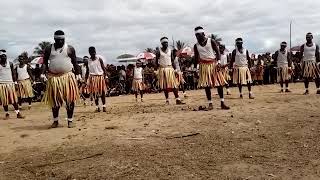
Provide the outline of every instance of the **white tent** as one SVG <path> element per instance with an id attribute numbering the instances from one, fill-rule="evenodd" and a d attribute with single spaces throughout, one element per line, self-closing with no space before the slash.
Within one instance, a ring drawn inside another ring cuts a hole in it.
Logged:
<path id="1" fill-rule="evenodd" d="M 131 64 L 135 64 L 138 59 L 139 58 L 133 57 L 129 58 L 118 59 L 116 60 L 120 63 Z"/>

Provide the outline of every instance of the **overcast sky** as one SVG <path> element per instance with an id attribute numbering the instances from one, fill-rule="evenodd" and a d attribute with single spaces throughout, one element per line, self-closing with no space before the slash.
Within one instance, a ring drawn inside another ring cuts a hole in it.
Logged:
<path id="1" fill-rule="evenodd" d="M 146 48 L 159 46 L 159 39 L 163 36 L 174 37 L 175 40 L 181 40 L 190 45 L 195 44 L 194 27 L 200 25 L 204 27 L 207 33 L 213 33 L 218 34 L 229 48 L 233 47 L 234 39 L 240 36 L 244 38 L 245 45 L 250 52 L 256 52 L 275 51 L 281 41 L 289 41 L 289 22 L 293 19 L 293 45 L 302 44 L 306 33 L 310 31 L 318 36 L 320 28 L 320 0 L 266 0 L 262 1 L 252 0 L 237 1 L 233 0 L 75 0 L 1 0 L 0 21 L 0 48 L 7 49 L 9 56 L 14 57 L 23 51 L 31 53 L 39 41 L 52 41 L 54 30 L 61 29 L 65 31 L 67 43 L 76 47 L 77 55 L 81 57 L 87 54 L 88 46 L 96 46 L 98 53 L 106 57 L 109 61 L 113 61 L 119 55 L 124 53 L 137 54 Z"/>

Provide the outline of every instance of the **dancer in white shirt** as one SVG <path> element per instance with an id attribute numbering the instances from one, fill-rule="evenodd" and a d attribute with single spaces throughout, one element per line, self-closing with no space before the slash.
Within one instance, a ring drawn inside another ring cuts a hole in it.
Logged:
<path id="1" fill-rule="evenodd" d="M 24 118 L 21 114 L 18 107 L 18 103 L 17 94 L 15 88 L 16 83 L 17 85 L 16 77 L 16 73 L 14 73 L 13 64 L 9 62 L 8 62 L 5 50 L 0 50 L 0 101 L 4 109 L 5 113 L 5 120 L 9 119 L 9 113 L 8 104 L 12 104 L 15 110 L 18 119 L 22 119 Z"/>
<path id="2" fill-rule="evenodd" d="M 237 38 L 236 41 L 236 49 L 232 51 L 231 67 L 233 67 L 233 83 L 238 85 L 240 94 L 240 98 L 243 98 L 242 89 L 242 85 L 247 85 L 249 93 L 249 99 L 254 99 L 251 87 L 252 81 L 251 74 L 250 70 L 251 64 L 249 53 L 249 51 L 244 48 L 243 45 L 243 39 L 241 38 Z"/>
<path id="3" fill-rule="evenodd" d="M 309 94 L 309 81 L 315 80 L 315 82 L 317 89 L 317 94 L 320 94 L 320 71 L 319 64 L 320 60 L 319 53 L 319 46 L 315 43 L 313 43 L 313 34 L 311 33 L 307 33 L 306 37 L 306 41 L 308 41 L 303 45 L 301 46 L 300 51 L 300 55 L 301 53 L 300 59 L 302 63 L 302 68 L 304 80 L 305 88 L 306 89 L 304 94 L 307 95 Z"/>
<path id="4" fill-rule="evenodd" d="M 277 64 L 277 68 L 278 82 L 280 82 L 281 90 L 281 92 L 284 92 L 283 86 L 285 82 L 286 89 L 285 92 L 291 92 L 289 89 L 289 81 L 291 77 L 291 73 L 292 71 L 291 66 L 292 68 L 292 62 L 290 57 L 290 53 L 287 49 L 287 44 L 286 42 L 282 42 L 280 45 L 280 49 L 279 50 L 275 52 L 275 63 Z"/>
<path id="5" fill-rule="evenodd" d="M 106 88 L 107 90 L 106 81 L 107 73 L 102 59 L 98 56 L 96 56 L 96 51 L 95 47 L 89 47 L 89 53 L 91 57 L 88 59 L 88 63 L 86 64 L 87 68 L 86 73 L 86 81 L 88 84 L 88 90 L 90 94 L 95 100 L 96 108 L 96 112 L 101 112 L 101 110 L 99 104 L 99 98 L 101 98 L 102 104 L 103 112 L 106 112 Z"/>
<path id="6" fill-rule="evenodd" d="M 221 57 L 221 70 L 224 76 L 226 81 L 227 81 L 227 84 L 225 86 L 227 91 L 227 95 L 231 95 L 229 87 L 229 84 L 231 80 L 229 68 L 230 64 L 230 59 L 227 52 L 226 51 L 225 45 L 221 45 L 219 46 Z"/>
<path id="7" fill-rule="evenodd" d="M 53 128 L 57 128 L 59 124 L 59 111 L 64 102 L 66 103 L 67 117 L 68 124 L 68 128 L 74 128 L 73 117 L 75 103 L 79 98 L 79 92 L 77 80 L 80 81 L 81 77 L 79 69 L 77 62 L 75 49 L 71 46 L 65 43 L 65 35 L 63 31 L 59 30 L 54 33 L 54 43 L 45 50 L 44 58 L 43 71 L 41 77 L 46 78 L 47 73 L 48 79 L 47 86 L 43 101 L 47 104 L 52 108 L 53 118 L 54 121 L 51 127 Z"/>
<path id="8" fill-rule="evenodd" d="M 196 62 L 195 67 L 197 67 L 197 63 L 199 63 L 199 81 L 198 86 L 205 88 L 205 90 L 209 105 L 208 109 L 213 111 L 213 105 L 211 92 L 211 88 L 216 87 L 221 101 L 221 109 L 227 110 L 231 108 L 225 105 L 224 100 L 223 88 L 227 83 L 222 71 L 221 70 L 221 63 L 220 59 L 221 57 L 219 47 L 214 40 L 205 36 L 204 29 L 200 26 L 195 28 L 195 35 L 198 42 L 194 45 L 195 61 Z"/>
<path id="9" fill-rule="evenodd" d="M 144 80 L 144 74 L 142 66 L 142 63 L 139 59 L 136 63 L 136 67 L 134 67 L 133 74 L 134 75 L 132 85 L 132 90 L 133 90 L 135 94 L 136 102 L 138 101 L 138 94 L 140 93 L 141 98 L 141 102 L 143 102 L 143 96 L 145 87 Z"/>
<path id="10" fill-rule="evenodd" d="M 25 59 L 21 56 L 19 56 L 19 65 L 15 68 L 15 72 L 17 76 L 17 89 L 18 103 L 21 109 L 22 105 L 22 101 L 23 99 L 27 101 L 29 104 L 28 109 L 31 109 L 32 99 L 34 96 L 31 80 L 33 83 L 33 78 L 30 65 L 26 63 L 26 59 Z"/>
<path id="11" fill-rule="evenodd" d="M 173 64 L 174 57 L 171 49 L 169 48 L 168 43 L 169 42 L 167 37 L 162 37 L 160 40 L 162 47 L 161 47 L 157 50 L 156 57 L 156 64 L 158 67 L 158 84 L 160 88 L 160 89 L 164 90 L 166 100 L 166 104 L 169 104 L 169 91 L 173 91 L 174 94 L 176 99 L 176 104 L 179 105 L 186 104 L 184 103 L 183 103 L 179 97 L 178 90 L 179 85 L 175 76 L 175 71 L 174 62 Z"/>

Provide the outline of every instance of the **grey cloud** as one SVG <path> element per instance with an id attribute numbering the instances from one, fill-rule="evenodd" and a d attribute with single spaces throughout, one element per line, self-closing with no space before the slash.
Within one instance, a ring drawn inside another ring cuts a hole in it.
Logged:
<path id="1" fill-rule="evenodd" d="M 244 38 L 246 47 L 252 52 L 276 51 L 281 41 L 289 41 L 289 22 L 293 19 L 293 45 L 303 44 L 305 33 L 310 31 L 318 35 L 320 26 L 320 14 L 317 7 L 320 7 L 320 1 L 306 0 L 302 2 L 297 0 L 288 0 L 280 1 L 276 0 L 264 1 L 244 0 L 240 1 L 224 0 L 217 0 L 213 1 L 207 0 L 163 0 L 159 1 L 151 0 L 110 0 L 106 1 L 98 0 L 93 1 L 81 0 L 76 1 L 66 0 L 58 0 L 54 1 L 48 0 L 35 1 L 29 0 L 5 0 L 1 3 L 0 20 L 0 48 L 7 48 L 10 56 L 14 57 L 23 51 L 32 52 L 34 47 L 41 41 L 46 40 L 52 41 L 53 32 L 58 29 L 63 29 L 67 35 L 67 41 L 75 47 L 79 56 L 86 55 L 88 46 L 95 45 L 99 52 L 109 60 L 113 60 L 122 53 L 129 53 L 136 54 L 148 47 L 154 48 L 159 45 L 159 38 L 164 35 L 177 40 L 182 40 L 191 46 L 195 41 L 193 28 L 199 25 L 204 26 L 208 33 L 215 33 L 222 37 L 227 47 L 232 48 L 234 43 L 234 39 L 240 36 Z"/>

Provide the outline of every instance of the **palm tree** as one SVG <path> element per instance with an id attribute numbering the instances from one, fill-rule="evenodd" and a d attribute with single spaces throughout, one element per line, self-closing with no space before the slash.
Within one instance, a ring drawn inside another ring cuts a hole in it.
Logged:
<path id="1" fill-rule="evenodd" d="M 39 55 L 40 56 L 44 54 L 46 48 L 51 45 L 51 43 L 46 41 L 42 41 L 42 42 L 38 44 L 38 45 L 34 50 L 34 54 Z"/>
<path id="2" fill-rule="evenodd" d="M 179 40 L 177 41 L 176 42 L 176 46 L 177 50 L 180 50 L 186 47 L 186 43 L 185 43 L 180 40 Z"/>
<path id="3" fill-rule="evenodd" d="M 222 42 L 222 38 L 221 38 L 216 34 L 212 34 L 211 33 L 210 38 L 214 40 L 219 44 Z"/>
<path id="4" fill-rule="evenodd" d="M 151 53 L 155 53 L 157 51 L 155 49 L 151 48 L 147 48 L 146 47 L 145 52 Z"/>

